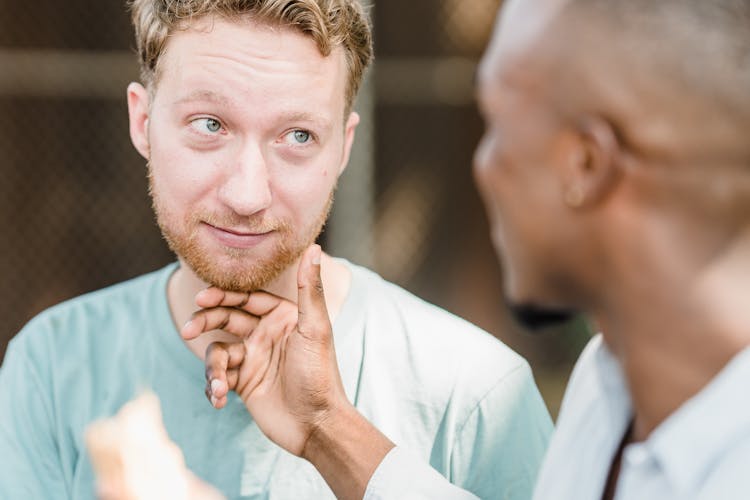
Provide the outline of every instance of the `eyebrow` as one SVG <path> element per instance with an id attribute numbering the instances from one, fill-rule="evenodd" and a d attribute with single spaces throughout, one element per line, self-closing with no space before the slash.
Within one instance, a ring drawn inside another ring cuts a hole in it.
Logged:
<path id="1" fill-rule="evenodd" d="M 206 90 L 197 90 L 175 101 L 175 104 L 183 104 L 192 102 L 203 101 L 212 102 L 224 105 L 230 105 L 231 103 L 227 97 L 212 91 Z"/>
<path id="2" fill-rule="evenodd" d="M 283 121 L 288 122 L 306 122 L 311 123 L 323 129 L 332 129 L 332 122 L 328 119 L 313 113 L 302 111 L 292 111 L 290 112 L 282 112 L 281 115 Z"/>

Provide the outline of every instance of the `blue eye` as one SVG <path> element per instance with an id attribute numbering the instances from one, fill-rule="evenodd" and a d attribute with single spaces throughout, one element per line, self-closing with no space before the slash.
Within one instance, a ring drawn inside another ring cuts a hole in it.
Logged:
<path id="1" fill-rule="evenodd" d="M 292 146 L 297 146 L 306 145 L 314 140 L 313 133 L 302 129 L 297 129 L 289 132 L 284 135 L 282 140 L 285 143 Z"/>
<path id="2" fill-rule="evenodd" d="M 293 136 L 295 141 L 300 144 L 304 144 L 308 142 L 311 138 L 311 134 L 308 132 L 301 130 L 297 130 L 293 132 Z"/>
<path id="3" fill-rule="evenodd" d="M 191 126 L 197 129 L 198 132 L 204 133 L 215 134 L 221 131 L 222 127 L 221 122 L 215 119 L 211 118 L 199 118 L 191 121 Z"/>
<path id="4" fill-rule="evenodd" d="M 217 132 L 221 129 L 221 125 L 217 120 L 211 119 L 207 119 L 206 122 L 206 127 L 209 131 L 213 132 Z"/>

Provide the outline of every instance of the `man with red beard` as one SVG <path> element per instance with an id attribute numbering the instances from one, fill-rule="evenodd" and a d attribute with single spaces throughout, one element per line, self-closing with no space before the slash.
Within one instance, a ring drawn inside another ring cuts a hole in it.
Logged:
<path id="1" fill-rule="evenodd" d="M 601 330 L 584 350 L 573 372 L 533 498 L 540 500 L 745 500 L 750 498 L 750 408 L 747 385 L 750 378 L 750 71 L 750 2 L 743 0 L 507 0 L 478 72 L 478 101 L 487 129 L 476 153 L 474 171 L 489 216 L 493 239 L 504 269 L 506 299 L 538 323 L 576 310 L 587 314 Z M 238 337 L 254 331 L 276 340 L 272 348 L 244 353 L 232 348 L 208 358 L 208 380 L 218 380 L 213 397 L 223 396 L 226 386 L 237 387 L 269 437 L 314 463 L 341 498 L 466 500 L 476 496 L 457 489 L 379 433 L 344 399 L 336 377 L 331 330 L 314 248 L 300 265 L 298 305 L 293 305 L 263 293 L 228 294 L 212 289 L 197 297 L 204 309 L 182 333 L 192 339 L 208 326 L 225 323 Z M 275 311 L 300 307 L 291 324 L 278 331 Z M 480 498 L 507 498 L 501 489 Z M 302 364 L 315 373 L 314 378 L 295 368 Z M 501 443 L 495 443 L 502 454 L 514 454 Z M 258 357 L 265 357 L 272 368 L 264 370 Z M 502 414 L 486 417 L 502 422 Z"/>
<path id="2" fill-rule="evenodd" d="M 188 468 L 232 498 L 330 498 L 334 494 L 312 465 L 301 459 L 298 435 L 309 429 L 277 413 L 279 373 L 262 353 L 271 348 L 273 360 L 286 351 L 275 348 L 278 339 L 257 325 L 259 316 L 290 334 L 296 321 L 298 293 L 310 287 L 297 279 L 301 261 L 320 270 L 341 373 L 330 386 L 394 442 L 430 464 L 450 481 L 483 497 L 528 498 L 549 436 L 551 422 L 525 361 L 488 334 L 386 282 L 368 270 L 321 253 L 313 244 L 324 224 L 338 177 L 346 166 L 359 117 L 351 107 L 371 54 L 371 32 L 360 5 L 353 0 L 134 0 L 132 7 L 143 82 L 130 84 L 127 93 L 132 143 L 148 163 L 150 187 L 158 223 L 180 262 L 155 273 L 64 303 L 34 318 L 10 345 L 0 375 L 0 498 L 90 498 L 95 495 L 93 472 L 83 445 L 84 428 L 96 418 L 111 415 L 146 386 L 160 397 L 167 432 L 183 451 Z M 220 317 L 229 309 L 242 310 L 242 301 L 194 316 L 195 309 L 216 298 L 245 297 L 253 291 L 253 307 L 282 300 L 284 305 L 224 323 Z M 297 371 L 282 383 L 303 386 L 324 373 L 289 351 L 283 362 Z M 287 453 L 263 435 L 270 421 L 281 429 L 271 437 L 294 454 Z M 253 333 L 236 337 L 237 330 Z"/>

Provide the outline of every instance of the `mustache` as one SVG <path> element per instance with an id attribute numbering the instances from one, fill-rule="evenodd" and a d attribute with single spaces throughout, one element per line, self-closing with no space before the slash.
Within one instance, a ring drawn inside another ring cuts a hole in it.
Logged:
<path id="1" fill-rule="evenodd" d="M 193 214 L 191 217 L 193 223 L 205 223 L 215 227 L 224 228 L 241 228 L 250 232 L 261 233 L 273 231 L 283 232 L 287 232 L 291 229 L 291 225 L 288 221 L 278 218 L 270 218 L 266 216 L 252 216 L 248 217 L 235 214 L 200 213 L 202 214 Z"/>

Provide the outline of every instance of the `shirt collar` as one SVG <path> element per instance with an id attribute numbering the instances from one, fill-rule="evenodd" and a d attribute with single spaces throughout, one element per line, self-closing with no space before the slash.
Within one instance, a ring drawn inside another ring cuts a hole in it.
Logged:
<path id="1" fill-rule="evenodd" d="M 746 434 L 750 428 L 750 399 L 743 396 L 747 394 L 747 382 L 750 378 L 750 347 L 737 354 L 708 385 L 692 398 L 687 401 L 658 427 L 644 443 L 663 470 L 670 483 L 675 487 L 681 498 L 694 491 L 705 478 L 711 468 L 742 434 Z"/>
<path id="2" fill-rule="evenodd" d="M 598 399 L 603 402 L 606 409 L 609 422 L 613 423 L 613 428 L 624 431 L 632 417 L 632 402 L 625 378 L 620 365 L 603 340 L 603 336 L 599 334 L 595 339 L 593 358 L 597 376 L 590 381 L 595 387 L 592 393 L 596 394 Z"/>

